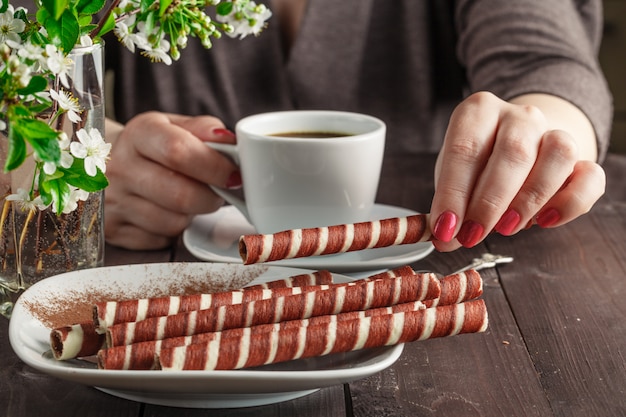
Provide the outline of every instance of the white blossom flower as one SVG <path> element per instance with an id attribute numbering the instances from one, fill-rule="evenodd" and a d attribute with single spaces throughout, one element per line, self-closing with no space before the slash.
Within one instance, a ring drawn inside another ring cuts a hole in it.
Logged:
<path id="1" fill-rule="evenodd" d="M 44 51 L 43 47 L 34 44 L 30 42 L 22 43 L 18 49 L 17 47 L 17 54 L 19 57 L 41 63 L 45 63 Z M 34 68 L 35 72 L 40 68 Z"/>
<path id="2" fill-rule="evenodd" d="M 71 68 L 72 63 L 71 59 L 67 57 L 53 45 L 47 43 L 45 51 L 47 56 L 46 63 L 48 69 L 58 77 L 65 88 L 69 88 L 68 73 Z"/>
<path id="3" fill-rule="evenodd" d="M 144 22 L 139 22 L 137 25 L 137 32 L 133 35 L 132 39 L 137 47 L 144 50 L 141 54 L 147 57 L 153 62 L 161 62 L 171 66 L 172 60 L 168 53 L 171 44 L 164 38 L 166 33 L 160 32 L 158 28 L 154 28 L 152 33 L 148 32 Z"/>
<path id="4" fill-rule="evenodd" d="M 100 133 L 97 129 L 92 128 L 88 131 L 85 129 L 80 129 L 76 134 L 80 142 L 72 142 L 70 146 L 70 151 L 73 156 L 77 158 L 84 159 L 84 164 L 85 172 L 92 177 L 96 175 L 98 167 L 104 173 L 106 170 L 106 164 L 111 148 L 111 144 L 105 142 Z"/>
<path id="5" fill-rule="evenodd" d="M 241 39 L 251 34 L 258 35 L 265 26 L 266 22 L 272 15 L 271 11 L 267 7 L 262 4 L 258 6 L 254 1 L 250 1 L 239 7 L 234 7 L 232 12 L 227 15 L 218 15 L 217 20 L 223 23 L 227 23 L 232 27 L 233 31 L 226 31 L 227 35 L 233 38 L 238 37 Z"/>
<path id="6" fill-rule="evenodd" d="M 257 6 L 255 5 L 254 8 L 255 12 L 251 17 L 249 30 L 253 35 L 258 36 L 265 26 L 268 19 L 272 16 L 271 11 L 264 5 L 262 4 Z M 251 4 L 254 4 L 252 1 Z"/>
<path id="7" fill-rule="evenodd" d="M 0 132 L 2 132 L 6 131 L 7 127 L 7 125 L 5 121 L 1 119 L 0 120 Z"/>
<path id="8" fill-rule="evenodd" d="M 28 65 L 24 63 L 20 62 L 18 56 L 13 55 L 9 58 L 9 62 L 7 68 L 9 73 L 17 80 L 20 87 L 26 87 L 29 83 L 32 77 L 31 72 L 32 68 Z"/>
<path id="9" fill-rule="evenodd" d="M 82 47 L 86 47 L 93 46 L 93 42 L 92 38 L 88 35 L 82 35 L 79 39 L 79 43 Z"/>
<path id="10" fill-rule="evenodd" d="M 188 37 L 185 35 L 181 36 L 179 36 L 176 41 L 178 46 L 179 46 L 182 48 L 186 48 L 186 47 L 188 43 Z"/>
<path id="11" fill-rule="evenodd" d="M 122 45 L 127 48 L 130 52 L 135 53 L 135 45 L 134 38 L 125 20 L 117 23 L 114 29 L 114 33 Z"/>
<path id="12" fill-rule="evenodd" d="M 128 8 L 133 8 L 137 7 L 137 1 L 129 0 L 121 0 L 118 5 L 118 8 L 123 11 L 127 9 Z"/>
<path id="13" fill-rule="evenodd" d="M 18 43 L 22 41 L 19 34 L 23 32 L 25 28 L 25 24 L 22 20 L 14 18 L 14 9 L 12 5 L 9 5 L 7 9 L 4 13 L 0 14 L 0 43 L 10 40 Z"/>
<path id="14" fill-rule="evenodd" d="M 8 195 L 6 198 L 7 201 L 15 201 L 19 207 L 23 211 L 34 211 L 38 209 L 46 209 L 40 196 L 38 196 L 31 200 L 30 193 L 26 190 L 18 187 L 17 193 Z"/>
<path id="15" fill-rule="evenodd" d="M 57 101 L 61 109 L 65 110 L 71 122 L 76 123 L 80 122 L 81 118 L 80 117 L 81 109 L 77 98 L 73 97 L 71 93 L 61 89 L 58 92 L 50 88 L 50 96 L 53 100 Z"/>
<path id="16" fill-rule="evenodd" d="M 60 166 L 67 169 L 71 167 L 74 159 L 70 152 L 70 147 L 71 141 L 69 137 L 64 132 L 60 132 L 58 140 L 61 153 L 60 159 L 58 165 L 53 162 L 44 162 L 43 169 L 46 174 L 51 175 L 55 173 L 58 166 Z"/>
<path id="17" fill-rule="evenodd" d="M 70 189 L 70 195 L 67 201 L 65 206 L 62 211 L 65 215 L 72 212 L 78 207 L 78 201 L 85 201 L 89 198 L 89 193 L 83 190 L 76 188 Z"/>

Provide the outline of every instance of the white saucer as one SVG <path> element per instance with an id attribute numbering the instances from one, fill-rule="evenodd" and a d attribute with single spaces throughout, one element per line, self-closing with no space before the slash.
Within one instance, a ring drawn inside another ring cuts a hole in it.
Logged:
<path id="1" fill-rule="evenodd" d="M 242 263 L 238 249 L 238 241 L 241 235 L 257 233 L 254 228 L 237 209 L 232 206 L 224 206 L 216 212 L 197 216 L 183 234 L 183 241 L 188 250 L 196 257 L 202 260 L 214 262 L 237 263 Z M 434 247 L 431 243 L 418 243 L 414 244 L 372 249 L 341 254 L 291 259 L 271 262 L 272 265 L 312 269 L 326 269 L 334 272 L 349 273 L 387 269 L 409 264 L 425 257 L 433 251 Z M 417 213 L 404 208 L 386 205 L 376 204 L 373 210 L 372 219 L 380 219 L 412 215 Z"/>

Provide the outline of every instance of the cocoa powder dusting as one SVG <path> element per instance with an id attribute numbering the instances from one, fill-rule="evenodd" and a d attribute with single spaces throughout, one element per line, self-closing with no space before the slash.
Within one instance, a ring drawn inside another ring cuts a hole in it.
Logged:
<path id="1" fill-rule="evenodd" d="M 35 318 L 48 328 L 52 329 L 93 320 L 93 307 L 96 302 L 107 301 L 118 301 L 130 299 L 217 292 L 241 288 L 245 286 L 267 270 L 267 266 L 262 268 L 253 268 L 224 272 L 213 271 L 208 275 L 199 276 L 191 273 L 172 273 L 177 278 L 167 277 L 149 277 L 135 290 L 131 291 L 118 285 L 111 285 L 105 289 L 101 286 L 85 287 L 78 290 L 68 290 L 63 296 L 34 301 L 34 300 L 25 301 L 24 305 Z"/>

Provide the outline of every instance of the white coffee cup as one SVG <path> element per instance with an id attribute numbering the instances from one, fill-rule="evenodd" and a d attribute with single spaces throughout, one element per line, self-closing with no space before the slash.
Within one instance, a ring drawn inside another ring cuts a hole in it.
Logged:
<path id="1" fill-rule="evenodd" d="M 228 155 L 241 167 L 244 199 L 229 190 L 213 187 L 214 191 L 242 212 L 259 233 L 273 233 L 281 230 L 367 221 L 375 201 L 384 152 L 386 125 L 380 120 L 371 116 L 355 113 L 335 111 L 284 111 L 249 116 L 239 121 L 236 126 L 237 145 L 213 143 L 206 144 Z M 329 133 L 331 137 L 303 137 L 302 132 L 320 132 Z"/>

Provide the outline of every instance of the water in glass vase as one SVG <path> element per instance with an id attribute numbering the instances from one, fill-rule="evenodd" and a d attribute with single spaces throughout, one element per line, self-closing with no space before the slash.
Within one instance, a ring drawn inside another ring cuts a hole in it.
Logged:
<path id="1" fill-rule="evenodd" d="M 39 194 L 34 158 L 28 158 L 21 166 L 8 172 L 0 172 L 0 314 L 10 318 L 13 305 L 19 295 L 26 289 L 44 278 L 75 270 L 102 266 L 104 260 L 103 191 L 87 193 L 68 199 L 76 202 L 75 209 L 64 207 L 62 215 L 55 213 L 51 207 L 34 209 L 24 206 L 24 201 L 14 197 L 25 190 L 33 190 L 31 199 Z M 56 119 L 46 119 L 44 113 L 43 121 L 49 120 L 73 142 L 78 142 L 80 131 L 98 131 L 100 136 L 104 137 L 104 68 L 103 64 L 104 48 L 102 43 L 87 47 L 78 47 L 68 55 L 73 67 L 69 72 L 70 85 L 66 89 L 80 106 L 80 120 L 69 120 L 67 113 Z M 6 161 L 9 150 L 7 138 L 0 135 L 0 161 Z M 60 91 L 65 88 L 57 84 L 55 88 Z M 27 149 L 29 155 L 33 154 L 33 149 Z M 70 193 L 82 191 L 73 188 Z"/>

